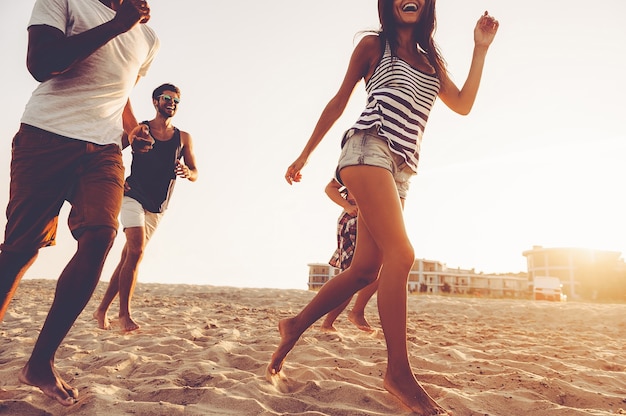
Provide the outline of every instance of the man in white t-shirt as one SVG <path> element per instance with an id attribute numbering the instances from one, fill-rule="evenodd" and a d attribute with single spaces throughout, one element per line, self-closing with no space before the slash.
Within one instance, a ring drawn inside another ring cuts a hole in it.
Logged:
<path id="1" fill-rule="evenodd" d="M 103 265 L 116 235 L 123 192 L 124 172 L 121 149 L 130 143 L 135 151 L 148 151 L 149 147 L 139 146 L 143 132 L 132 111 L 129 101 L 130 92 L 140 77 L 146 74 L 159 48 L 159 41 L 154 31 L 144 24 L 150 19 L 150 10 L 145 0 L 36 0 L 28 27 L 27 65 L 30 73 L 40 83 L 27 104 L 12 145 L 11 180 L 4 241 L 0 246 L 0 322 L 2 321 L 21 278 L 36 258 L 39 248 L 55 245 L 59 210 L 66 200 L 72 205 L 68 222 L 72 235 L 77 241 L 77 250 L 59 278 L 53 302 L 30 358 L 19 374 L 20 382 L 38 387 L 48 396 L 67 406 L 77 401 L 78 391 L 61 379 L 54 366 L 54 358 L 58 347 L 89 300 L 99 280 Z"/>

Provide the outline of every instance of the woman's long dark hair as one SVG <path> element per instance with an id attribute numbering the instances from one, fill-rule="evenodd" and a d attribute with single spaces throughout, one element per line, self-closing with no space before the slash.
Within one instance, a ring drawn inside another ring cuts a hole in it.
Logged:
<path id="1" fill-rule="evenodd" d="M 416 24 L 413 31 L 414 36 L 414 40 L 426 53 L 427 58 L 429 62 L 434 68 L 437 76 L 447 73 L 446 64 L 434 39 L 434 34 L 436 30 L 436 15 L 435 6 L 436 0 L 426 0 L 419 20 Z M 388 42 L 390 46 L 392 55 L 396 55 L 397 45 L 397 24 L 395 20 L 393 8 L 394 0 L 378 0 L 379 21 L 381 26 L 378 32 L 381 40 L 381 46 L 384 50 L 385 44 Z"/>

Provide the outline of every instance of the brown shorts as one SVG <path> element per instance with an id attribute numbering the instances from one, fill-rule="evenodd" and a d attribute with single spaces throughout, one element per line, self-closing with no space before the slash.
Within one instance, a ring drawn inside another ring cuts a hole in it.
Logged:
<path id="1" fill-rule="evenodd" d="M 5 240 L 0 249 L 8 251 L 32 251 L 55 244 L 59 212 L 65 200 L 72 205 L 68 221 L 73 237 L 78 239 L 85 229 L 91 227 L 110 227 L 117 231 L 119 214 L 123 195 L 124 169 L 120 147 L 114 144 L 103 146 L 54 134 L 28 125 L 22 124 L 13 139 L 11 169 L 10 197 L 6 213 L 7 217 Z"/>

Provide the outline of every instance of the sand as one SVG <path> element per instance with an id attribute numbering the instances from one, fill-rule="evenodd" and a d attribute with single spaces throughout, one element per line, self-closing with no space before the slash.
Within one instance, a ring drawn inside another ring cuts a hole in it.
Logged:
<path id="1" fill-rule="evenodd" d="M 44 396 L 38 389 L 18 383 L 17 375 L 30 353 L 54 292 L 55 280 L 24 280 L 0 328 L 0 415 L 8 415 L 333 415 L 407 415 L 412 414 L 381 387 L 386 359 L 385 343 L 381 331 L 371 334 L 359 331 L 342 314 L 336 323 L 337 333 L 324 333 L 316 326 L 307 331 L 287 358 L 284 370 L 289 382 L 290 392 L 280 392 L 264 379 L 265 368 L 278 341 L 277 320 L 299 311 L 315 293 L 302 290 L 258 289 L 183 285 L 138 284 L 133 304 L 135 318 L 143 327 L 128 335 L 115 328 L 108 331 L 98 329 L 91 316 L 107 285 L 103 282 L 57 352 L 56 364 L 61 375 L 79 390 L 79 402 L 67 408 Z M 564 303 L 410 295 L 409 300 L 409 350 L 415 374 L 428 392 L 456 416 L 564 415 L 603 415 L 626 414 L 626 304 Z M 365 313 L 374 327 L 380 328 L 374 297 Z M 117 300 L 111 311 L 117 315 Z"/>

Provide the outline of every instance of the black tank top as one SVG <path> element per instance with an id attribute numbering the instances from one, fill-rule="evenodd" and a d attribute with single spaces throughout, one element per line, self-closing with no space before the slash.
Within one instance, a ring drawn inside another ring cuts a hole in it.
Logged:
<path id="1" fill-rule="evenodd" d="M 174 134 L 170 140 L 162 141 L 156 139 L 152 149 L 145 153 L 133 153 L 130 175 L 126 180 L 131 189 L 125 195 L 131 197 L 141 203 L 145 210 L 155 213 L 163 213 L 167 207 L 173 191 L 176 179 L 175 169 L 176 163 L 182 156 L 182 149 L 179 129 L 175 128 Z M 145 120 L 142 124 L 148 124 Z"/>

